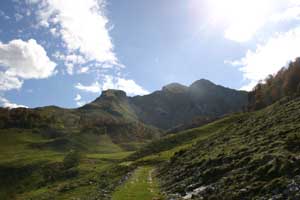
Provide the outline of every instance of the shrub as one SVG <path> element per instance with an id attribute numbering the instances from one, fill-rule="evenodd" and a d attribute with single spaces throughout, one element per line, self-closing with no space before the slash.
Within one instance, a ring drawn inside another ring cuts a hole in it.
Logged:
<path id="1" fill-rule="evenodd" d="M 80 155 L 77 151 L 71 150 L 65 157 L 63 161 L 63 164 L 66 169 L 71 169 L 69 168 L 77 167 L 79 165 L 80 159 Z"/>

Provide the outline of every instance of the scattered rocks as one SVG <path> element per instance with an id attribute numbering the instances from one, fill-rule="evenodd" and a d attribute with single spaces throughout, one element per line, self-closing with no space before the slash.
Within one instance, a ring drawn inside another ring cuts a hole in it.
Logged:
<path id="1" fill-rule="evenodd" d="M 202 186 L 197 188 L 190 192 L 186 193 L 185 197 L 184 195 L 183 198 L 183 199 L 187 200 L 196 197 L 199 199 L 202 199 L 209 194 L 211 194 L 214 190 L 215 192 L 215 187 L 214 187 L 210 185 L 208 186 Z"/>

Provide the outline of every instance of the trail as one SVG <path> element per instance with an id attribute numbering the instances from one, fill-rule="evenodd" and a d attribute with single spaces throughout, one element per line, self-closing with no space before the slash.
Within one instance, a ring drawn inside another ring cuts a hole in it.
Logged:
<path id="1" fill-rule="evenodd" d="M 132 176 L 127 180 L 124 184 L 117 188 L 112 197 L 112 200 L 163 200 L 162 196 L 159 194 L 159 190 L 158 183 L 155 177 L 153 176 L 154 168 L 149 166 L 144 166 L 137 169 L 136 169 Z"/>

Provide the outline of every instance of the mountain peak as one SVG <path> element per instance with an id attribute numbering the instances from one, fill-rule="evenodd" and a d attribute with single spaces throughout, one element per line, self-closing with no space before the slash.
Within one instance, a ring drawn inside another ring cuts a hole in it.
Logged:
<path id="1" fill-rule="evenodd" d="M 181 84 L 177 83 L 172 83 L 170 84 L 169 84 L 163 87 L 162 90 L 165 91 L 173 92 L 175 93 L 179 93 L 183 92 L 187 90 L 187 87 Z"/>
<path id="2" fill-rule="evenodd" d="M 114 97 L 121 98 L 125 98 L 127 97 L 126 92 L 125 92 L 121 90 L 109 89 L 110 90 L 106 90 L 102 92 L 101 97 Z"/>
<path id="3" fill-rule="evenodd" d="M 202 79 L 198 80 L 194 82 L 189 86 L 192 87 L 200 87 L 198 86 L 203 87 L 207 87 L 216 86 L 214 83 L 206 79 Z"/>

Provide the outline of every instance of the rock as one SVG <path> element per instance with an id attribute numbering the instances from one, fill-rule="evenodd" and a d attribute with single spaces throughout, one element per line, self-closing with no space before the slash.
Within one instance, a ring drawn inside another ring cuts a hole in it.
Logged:
<path id="1" fill-rule="evenodd" d="M 241 193 L 246 193 L 248 190 L 245 188 L 241 189 L 240 190 Z"/>
<path id="2" fill-rule="evenodd" d="M 180 200 L 181 198 L 182 197 L 178 194 L 169 194 L 168 196 L 168 200 Z"/>
<path id="3" fill-rule="evenodd" d="M 267 200 L 282 200 L 283 199 L 283 195 L 282 194 L 278 194 L 278 195 L 273 196 Z"/>
<path id="4" fill-rule="evenodd" d="M 211 194 L 215 189 L 214 187 L 209 185 L 210 186 L 202 186 L 197 188 L 190 192 L 187 192 L 185 196 L 183 196 L 183 199 L 192 199 L 194 197 L 198 197 L 196 198 L 201 199 L 208 195 L 206 194 Z"/>

